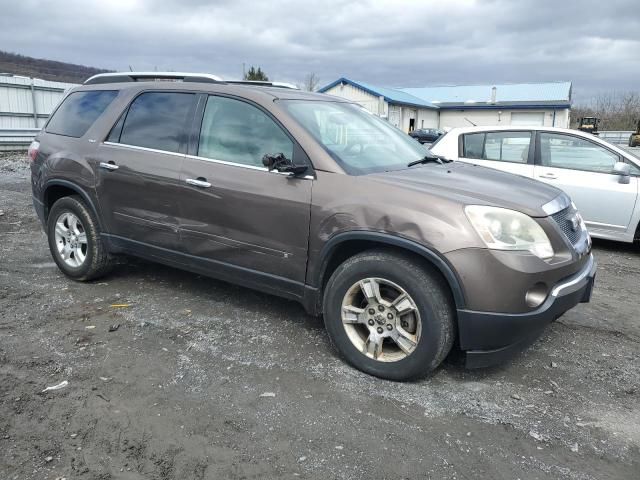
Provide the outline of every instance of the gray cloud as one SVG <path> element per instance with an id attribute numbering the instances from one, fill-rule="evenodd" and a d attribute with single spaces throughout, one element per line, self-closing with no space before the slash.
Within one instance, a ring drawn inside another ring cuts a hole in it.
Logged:
<path id="1" fill-rule="evenodd" d="M 201 0 L 134 1 L 120 0 L 102 1 L 78 0 L 51 2 L 0 0 L 0 48 L 27 55 L 126 71 L 130 65 L 139 70 L 160 69 L 213 72 L 227 78 L 239 78 L 243 63 L 259 65 L 274 79 L 299 83 L 308 72 L 315 71 L 325 84 L 343 75 L 388 86 L 416 86 L 445 83 L 479 83 L 572 80 L 576 96 L 584 98 L 601 91 L 637 90 L 640 73 L 640 17 L 637 13 L 637 0 L 581 1 L 519 1 L 499 0 L 480 2 L 469 0 L 409 1 L 341 1 L 303 2 L 283 0 L 256 2 L 243 0 L 212 2 Z"/>

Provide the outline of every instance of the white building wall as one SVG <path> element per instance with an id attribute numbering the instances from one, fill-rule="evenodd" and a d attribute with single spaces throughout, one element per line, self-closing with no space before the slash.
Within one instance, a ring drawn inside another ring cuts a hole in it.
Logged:
<path id="1" fill-rule="evenodd" d="M 512 112 L 525 113 L 544 113 L 544 126 L 554 126 L 564 128 L 569 128 L 569 109 L 534 109 L 530 110 L 522 109 L 491 109 L 441 110 L 427 109 L 405 105 L 390 105 L 379 97 L 373 95 L 362 89 L 349 84 L 335 85 L 325 93 L 347 99 L 358 103 L 371 112 L 388 120 L 395 126 L 406 132 L 409 131 L 410 118 L 415 118 L 415 128 L 448 128 L 470 126 L 471 124 L 466 118 L 478 126 L 490 126 L 511 125 L 511 116 Z"/>
<path id="2" fill-rule="evenodd" d="M 323 93 L 333 95 L 353 101 L 358 103 L 371 112 L 379 116 L 386 116 L 385 106 L 381 106 L 381 101 L 378 97 L 371 94 L 366 91 L 349 84 L 339 84 Z"/>
<path id="3" fill-rule="evenodd" d="M 415 128 L 438 128 L 438 111 L 436 110 L 395 104 L 391 105 L 380 97 L 371 94 L 364 90 L 349 84 L 337 85 L 323 93 L 337 96 L 358 103 L 371 112 L 386 119 L 395 126 L 406 132 L 409 132 L 409 122 L 412 117 L 415 119 Z"/>
<path id="4" fill-rule="evenodd" d="M 473 125 L 467 119 L 479 126 L 496 126 L 511 125 L 511 115 L 513 112 L 524 113 L 528 112 L 537 113 L 544 113 L 544 126 L 554 126 L 562 128 L 569 128 L 569 109 L 547 109 L 543 110 L 539 109 L 532 110 L 520 109 L 504 109 L 500 110 L 494 109 L 490 110 L 475 109 L 471 110 L 439 110 L 439 127 L 443 128 L 464 127 Z M 555 112 L 555 125 L 554 122 L 554 110 Z"/>
<path id="5" fill-rule="evenodd" d="M 439 113 L 437 110 L 429 109 L 418 109 L 418 120 L 416 128 L 438 128 L 439 122 Z"/>

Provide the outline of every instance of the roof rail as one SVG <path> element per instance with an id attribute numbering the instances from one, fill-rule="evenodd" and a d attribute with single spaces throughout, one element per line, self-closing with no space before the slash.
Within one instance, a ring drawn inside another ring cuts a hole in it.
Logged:
<path id="1" fill-rule="evenodd" d="M 203 73 L 167 72 L 113 72 L 97 74 L 84 81 L 84 85 L 111 83 L 149 81 L 159 80 L 160 81 L 177 81 L 190 82 L 213 83 L 225 83 L 222 79 L 215 75 Z"/>
<path id="2" fill-rule="evenodd" d="M 265 86 L 281 88 L 294 89 L 299 90 L 299 87 L 293 84 L 284 82 L 259 81 L 239 80 L 226 80 L 223 82 L 230 84 L 246 85 L 261 86 Z"/>

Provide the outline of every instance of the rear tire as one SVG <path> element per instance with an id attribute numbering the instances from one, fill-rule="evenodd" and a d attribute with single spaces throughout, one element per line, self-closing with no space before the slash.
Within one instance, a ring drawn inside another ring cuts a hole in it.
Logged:
<path id="1" fill-rule="evenodd" d="M 112 258 L 100 236 L 98 223 L 93 214 L 79 196 L 69 196 L 57 200 L 50 210 L 47 221 L 47 230 L 49 247 L 54 260 L 61 271 L 66 275 L 74 280 L 81 281 L 89 281 L 105 275 L 111 268 L 113 263 Z"/>
<path id="2" fill-rule="evenodd" d="M 454 310 L 449 290 L 445 282 L 437 273 L 426 266 L 418 265 L 414 258 L 381 250 L 370 250 L 351 257 L 337 268 L 326 285 L 323 302 L 324 322 L 331 341 L 345 360 L 353 366 L 369 374 L 386 379 L 400 381 L 424 376 L 438 367 L 451 350 L 455 335 Z"/>

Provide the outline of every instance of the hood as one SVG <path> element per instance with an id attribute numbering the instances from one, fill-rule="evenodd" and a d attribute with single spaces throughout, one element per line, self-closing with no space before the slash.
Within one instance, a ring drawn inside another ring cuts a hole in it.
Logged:
<path id="1" fill-rule="evenodd" d="M 543 217 L 548 215 L 542 207 L 562 194 L 561 190 L 533 179 L 481 166 L 459 162 L 454 162 L 441 165 L 432 163 L 397 171 L 385 172 L 367 175 L 372 180 L 415 191 L 447 198 L 465 205 L 473 204 L 488 205 L 516 210 L 534 217 Z"/>

